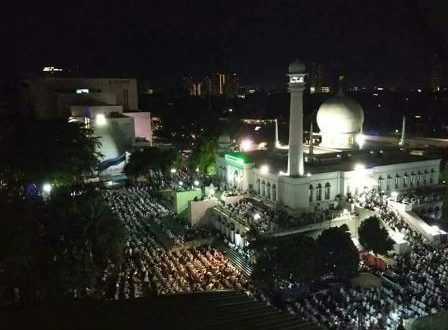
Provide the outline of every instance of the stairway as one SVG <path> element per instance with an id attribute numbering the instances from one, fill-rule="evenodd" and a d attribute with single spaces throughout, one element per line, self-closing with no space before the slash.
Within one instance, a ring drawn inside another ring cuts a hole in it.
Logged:
<path id="1" fill-rule="evenodd" d="M 228 247 L 225 243 L 218 239 L 215 239 L 213 244 L 212 247 L 217 249 L 221 251 L 228 257 L 232 264 L 246 275 L 246 276 L 250 277 L 251 274 L 253 270 L 251 266 L 248 261 L 237 252 L 234 250 Z"/>

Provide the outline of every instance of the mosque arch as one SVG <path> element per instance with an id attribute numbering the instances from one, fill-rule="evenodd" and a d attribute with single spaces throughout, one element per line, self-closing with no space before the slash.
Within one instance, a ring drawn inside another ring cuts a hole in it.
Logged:
<path id="1" fill-rule="evenodd" d="M 261 196 L 265 196 L 266 192 L 266 184 L 264 180 L 263 180 L 261 184 Z"/>
<path id="2" fill-rule="evenodd" d="M 322 199 L 322 185 L 319 183 L 316 188 L 316 201 L 321 201 Z"/>
<path id="3" fill-rule="evenodd" d="M 259 194 L 261 194 L 261 183 L 259 177 L 256 181 L 256 190 L 257 194 L 261 195 Z"/>
<path id="4" fill-rule="evenodd" d="M 392 183 L 392 179 L 391 175 L 387 175 L 386 187 L 386 191 L 390 191 L 391 183 Z"/>
<path id="5" fill-rule="evenodd" d="M 325 191 L 324 196 L 325 200 L 329 200 L 330 198 L 330 192 L 331 186 L 329 182 L 328 181 L 325 185 Z"/>
<path id="6" fill-rule="evenodd" d="M 378 190 L 380 193 L 383 189 L 384 178 L 381 176 L 379 176 L 378 181 Z"/>
<path id="7" fill-rule="evenodd" d="M 314 189 L 313 185 L 310 185 L 309 188 L 309 201 L 310 203 L 313 202 L 313 197 L 314 197 L 313 195 Z"/>
<path id="8" fill-rule="evenodd" d="M 266 195 L 268 199 L 271 199 L 271 186 L 270 182 L 268 182 L 266 188 Z"/>
<path id="9" fill-rule="evenodd" d="M 277 188 L 276 184 L 273 184 L 272 189 L 272 199 L 273 201 L 277 201 Z"/>

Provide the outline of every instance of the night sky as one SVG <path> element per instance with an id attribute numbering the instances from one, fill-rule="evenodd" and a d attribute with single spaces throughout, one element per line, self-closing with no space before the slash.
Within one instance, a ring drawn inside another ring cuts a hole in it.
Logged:
<path id="1" fill-rule="evenodd" d="M 446 51 L 448 28 L 448 1 L 390 0 L 365 1 L 357 0 L 222 0 L 196 1 L 192 0 L 100 1 L 88 1 L 28 2 L 9 2 L 9 10 L 0 22 L 3 42 L 2 63 L 3 79 L 37 73 L 42 66 L 49 64 L 62 67 L 84 76 L 133 76 L 150 82 L 155 86 L 166 87 L 185 75 L 200 76 L 212 70 L 226 70 L 239 72 L 243 83 L 271 86 L 283 83 L 288 62 L 296 57 L 308 62 L 322 62 L 339 69 L 353 80 L 415 86 L 427 79 L 431 56 L 438 53 L 443 57 Z"/>

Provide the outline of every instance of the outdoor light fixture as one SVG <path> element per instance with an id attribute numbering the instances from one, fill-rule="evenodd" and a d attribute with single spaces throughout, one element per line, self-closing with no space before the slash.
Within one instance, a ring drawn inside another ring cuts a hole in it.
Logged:
<path id="1" fill-rule="evenodd" d="M 181 181 L 179 181 L 179 186 L 183 186 L 183 182 Z"/>
<path id="2" fill-rule="evenodd" d="M 195 179 L 194 184 L 197 188 L 198 187 L 200 183 L 198 182 L 200 181 L 196 180 Z"/>
<path id="3" fill-rule="evenodd" d="M 104 114 L 97 114 L 96 117 L 96 125 L 98 126 L 102 126 L 106 125 L 107 121 L 106 122 L 106 118 Z"/>
<path id="4" fill-rule="evenodd" d="M 176 173 L 176 169 L 175 168 L 171 168 L 170 172 L 171 174 L 175 174 Z"/>
<path id="5" fill-rule="evenodd" d="M 365 142 L 365 136 L 361 133 L 359 134 L 357 134 L 355 138 L 357 145 L 358 143 L 359 148 L 362 148 Z"/>
<path id="6" fill-rule="evenodd" d="M 262 165 L 260 168 L 260 173 L 263 175 L 265 175 L 269 173 L 269 166 L 267 165 Z"/>
<path id="7" fill-rule="evenodd" d="M 47 194 L 49 194 L 50 193 L 52 189 L 52 185 L 49 183 L 44 183 L 42 187 L 43 192 Z"/>
<path id="8" fill-rule="evenodd" d="M 245 152 L 250 151 L 253 149 L 253 141 L 249 139 L 245 139 L 241 141 L 240 146 L 240 150 Z"/>
<path id="9" fill-rule="evenodd" d="M 254 220 L 259 220 L 261 217 L 257 212 L 254 216 Z"/>

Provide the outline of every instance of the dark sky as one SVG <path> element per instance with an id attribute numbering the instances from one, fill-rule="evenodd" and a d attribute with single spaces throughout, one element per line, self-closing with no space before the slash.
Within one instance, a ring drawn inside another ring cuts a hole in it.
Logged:
<path id="1" fill-rule="evenodd" d="M 295 58 L 300 58 L 308 62 L 322 62 L 341 68 L 351 79 L 400 84 L 418 85 L 426 79 L 431 56 L 441 49 L 445 51 L 448 21 L 448 0 L 379 0 L 373 1 L 351 0 L 217 0 L 197 1 L 193 0 L 91 1 L 49 1 L 10 2 L 5 16 L 0 21 L 3 44 L 2 77 L 25 75 L 38 71 L 45 63 L 65 67 L 89 76 L 119 76 L 128 75 L 143 78 L 159 86 L 170 84 L 183 75 L 199 75 L 215 69 L 235 70 L 241 74 L 243 82 L 261 84 L 267 86 L 283 82 L 288 62 Z"/>

